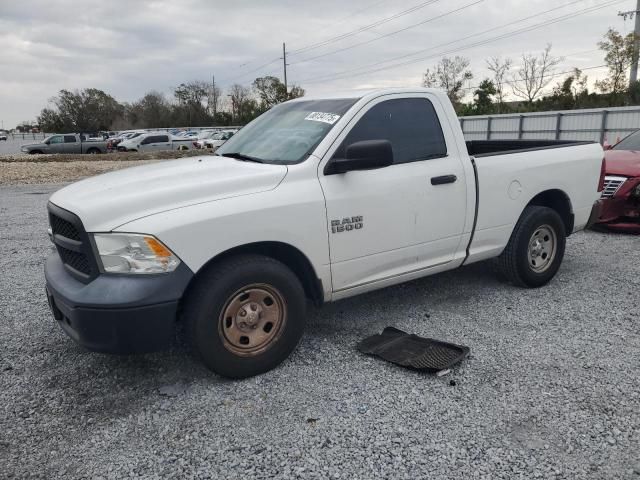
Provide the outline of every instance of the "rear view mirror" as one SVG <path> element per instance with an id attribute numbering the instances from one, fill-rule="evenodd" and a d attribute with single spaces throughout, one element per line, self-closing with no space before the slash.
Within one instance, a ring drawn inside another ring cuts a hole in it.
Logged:
<path id="1" fill-rule="evenodd" d="M 345 158 L 335 158 L 330 162 L 325 171 L 325 175 L 345 173 L 349 171 L 374 169 L 386 167 L 393 164 L 393 152 L 391 143 L 387 140 L 369 140 L 365 141 L 356 142 L 347 146 L 345 152 Z"/>

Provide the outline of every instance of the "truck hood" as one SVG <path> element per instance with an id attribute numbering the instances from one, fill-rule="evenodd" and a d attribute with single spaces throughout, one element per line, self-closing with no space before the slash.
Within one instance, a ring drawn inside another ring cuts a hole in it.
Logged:
<path id="1" fill-rule="evenodd" d="M 636 177 L 640 176 L 640 151 L 622 150 L 609 150 L 605 152 L 606 168 L 606 175 L 618 175 L 632 177 Z"/>
<path id="2" fill-rule="evenodd" d="M 54 193 L 49 201 L 78 215 L 88 232 L 109 231 L 123 224 L 143 217 L 196 204 L 272 190 L 280 183 L 287 173 L 287 167 L 283 165 L 260 164 L 216 156 L 202 156 L 162 162 L 154 164 L 129 168 L 89 178 L 70 185 Z"/>

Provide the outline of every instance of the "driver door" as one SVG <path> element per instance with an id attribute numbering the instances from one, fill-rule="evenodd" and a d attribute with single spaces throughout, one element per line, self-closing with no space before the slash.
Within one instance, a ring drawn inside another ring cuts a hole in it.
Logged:
<path id="1" fill-rule="evenodd" d="M 63 153 L 64 147 L 64 137 L 61 135 L 57 135 L 50 138 L 48 144 L 48 153 Z"/>
<path id="2" fill-rule="evenodd" d="M 319 173 L 326 202 L 333 290 L 337 293 L 360 287 L 366 289 L 379 282 L 394 283 L 392 279 L 451 262 L 458 248 L 464 228 L 466 211 L 466 186 L 464 169 L 454 141 L 446 142 L 453 137 L 448 125 L 442 126 L 437 118 L 446 118 L 446 114 L 439 103 L 428 94 L 415 94 L 411 97 L 390 95 L 374 100 L 359 112 L 327 153 L 328 158 L 344 158 L 346 145 L 365 140 L 387 140 L 391 142 L 395 164 L 383 168 L 326 175 L 322 169 Z M 432 178 L 455 177 L 456 181 L 447 184 L 432 183 Z"/>

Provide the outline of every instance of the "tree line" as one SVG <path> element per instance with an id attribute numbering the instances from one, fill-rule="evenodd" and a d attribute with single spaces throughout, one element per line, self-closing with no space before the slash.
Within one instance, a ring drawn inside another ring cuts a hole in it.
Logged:
<path id="1" fill-rule="evenodd" d="M 277 78 L 272 76 L 266 76 L 255 79 L 251 86 L 234 84 L 225 91 L 219 87 L 204 81 L 193 81 L 181 84 L 173 89 L 171 98 L 158 91 L 147 92 L 142 98 L 134 102 L 120 102 L 104 91 L 94 88 L 89 88 L 78 91 L 61 90 L 41 112 L 37 119 L 41 131 L 65 133 L 83 131 L 90 132 L 144 128 L 189 127 L 244 125 L 274 105 L 290 99 L 303 96 L 305 92 L 301 87 L 294 85 L 288 88 Z"/>
<path id="2" fill-rule="evenodd" d="M 435 67 L 427 70 L 423 77 L 423 86 L 445 89 L 459 115 L 481 115 L 501 113 L 519 113 L 537 111 L 564 110 L 635 105 L 640 103 L 640 82 L 628 83 L 628 73 L 633 61 L 636 38 L 633 32 L 625 36 L 613 29 L 609 29 L 597 46 L 604 54 L 604 64 L 607 68 L 607 76 L 595 82 L 593 92 L 588 87 L 588 76 L 577 67 L 567 72 L 558 72 L 558 67 L 564 59 L 553 55 L 551 43 L 539 54 L 524 53 L 516 63 L 510 58 L 493 57 L 486 60 L 486 67 L 492 75 L 481 80 L 477 86 L 472 88 L 473 96 L 471 102 L 465 102 L 469 88 L 464 85 L 474 79 L 469 59 L 460 56 L 442 58 Z M 564 76 L 552 86 L 554 79 Z"/>

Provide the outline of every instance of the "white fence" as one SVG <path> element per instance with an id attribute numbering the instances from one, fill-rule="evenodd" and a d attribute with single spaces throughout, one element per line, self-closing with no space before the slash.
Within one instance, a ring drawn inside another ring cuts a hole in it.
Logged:
<path id="1" fill-rule="evenodd" d="M 640 106 L 628 107 L 542 112 L 515 114 L 459 117 L 460 123 L 466 140 L 505 139 L 547 139 L 570 140 L 590 140 L 602 143 L 606 140 L 611 144 L 640 128 Z"/>

